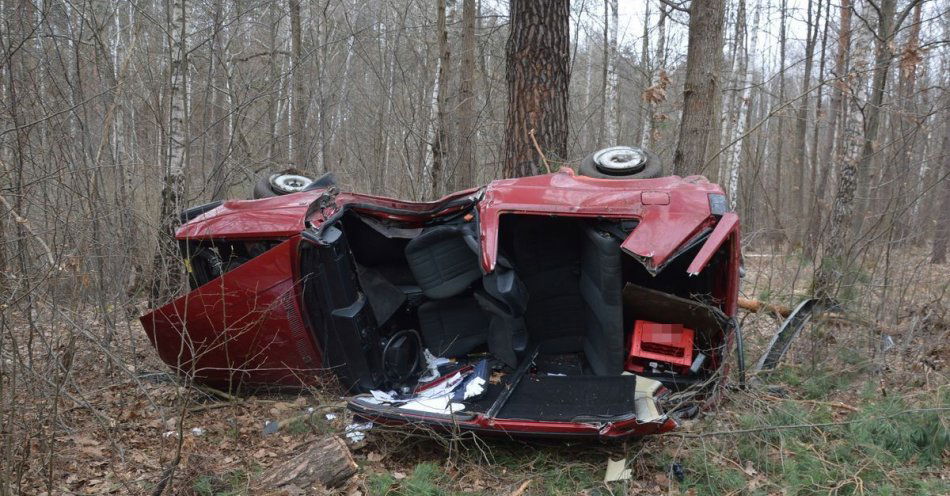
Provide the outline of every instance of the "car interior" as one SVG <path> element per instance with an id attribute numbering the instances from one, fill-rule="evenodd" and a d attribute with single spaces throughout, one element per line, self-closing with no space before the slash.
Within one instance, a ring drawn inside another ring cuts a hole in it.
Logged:
<path id="1" fill-rule="evenodd" d="M 686 277 L 686 268 L 702 243 L 695 243 L 654 276 L 620 248 L 623 241 L 636 227 L 636 220 L 506 214 L 501 216 L 496 269 L 487 275 L 481 268 L 477 212 L 470 208 L 435 218 L 424 225 L 391 221 L 370 211 L 348 210 L 322 229 L 321 244 L 301 243 L 299 258 L 303 303 L 324 355 L 324 365 L 334 370 L 345 388 L 358 393 L 363 406 L 379 410 L 394 409 L 412 399 L 456 374 L 469 375 L 476 369 L 485 383 L 476 394 L 456 396 L 449 411 L 417 407 L 429 415 L 483 413 L 498 418 L 570 421 L 636 416 L 640 420 L 659 417 L 655 404 L 642 398 L 707 385 L 715 375 L 730 322 L 722 311 L 729 254 L 724 247 L 698 276 Z"/>

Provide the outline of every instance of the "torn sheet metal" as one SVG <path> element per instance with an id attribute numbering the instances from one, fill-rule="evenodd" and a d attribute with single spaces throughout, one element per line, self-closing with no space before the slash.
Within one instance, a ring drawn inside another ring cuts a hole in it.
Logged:
<path id="1" fill-rule="evenodd" d="M 822 311 L 818 299 L 813 298 L 802 301 L 789 315 L 772 338 L 756 367 L 755 372 L 773 370 L 781 360 L 795 338 L 816 313 Z"/>
<path id="2" fill-rule="evenodd" d="M 687 273 L 691 276 L 696 276 L 703 270 L 718 250 L 734 231 L 738 229 L 739 219 L 737 215 L 733 212 L 726 212 L 710 234 L 701 248 L 687 269 Z"/>

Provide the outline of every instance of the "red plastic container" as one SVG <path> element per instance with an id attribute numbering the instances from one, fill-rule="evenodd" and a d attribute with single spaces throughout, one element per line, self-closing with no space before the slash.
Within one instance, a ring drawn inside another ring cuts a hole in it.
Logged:
<path id="1" fill-rule="evenodd" d="M 641 320 L 636 320 L 633 335 L 627 361 L 627 369 L 634 370 L 642 370 L 644 362 L 652 361 L 661 362 L 680 367 L 689 367 L 693 359 L 694 330 L 685 327 L 681 324 L 667 324 Z"/>

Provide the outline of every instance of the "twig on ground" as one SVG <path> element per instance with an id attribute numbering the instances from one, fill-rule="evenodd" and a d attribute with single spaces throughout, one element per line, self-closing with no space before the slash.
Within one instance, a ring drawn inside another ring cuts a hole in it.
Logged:
<path id="1" fill-rule="evenodd" d="M 854 412 L 860 411 L 859 409 L 853 406 L 840 402 L 830 402 L 815 400 L 782 398 L 770 395 L 766 395 L 764 398 L 771 401 L 793 401 L 818 405 L 822 405 Z"/>

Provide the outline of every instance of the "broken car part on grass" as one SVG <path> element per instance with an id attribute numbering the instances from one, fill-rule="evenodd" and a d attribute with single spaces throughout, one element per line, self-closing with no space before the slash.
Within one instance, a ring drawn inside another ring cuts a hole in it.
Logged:
<path id="1" fill-rule="evenodd" d="M 193 291 L 142 317 L 144 328 L 164 362 L 192 380 L 231 390 L 252 387 L 303 387 L 332 375 L 353 394 L 348 407 L 367 422 L 521 436 L 618 438 L 666 432 L 676 427 L 677 409 L 696 406 L 670 402 L 693 390 L 695 398 L 708 398 L 723 381 L 734 342 L 739 270 L 739 227 L 734 213 L 724 211 L 723 190 L 699 176 L 640 179 L 583 177 L 566 168 L 553 174 L 495 181 L 482 188 L 462 191 L 433 202 L 411 202 L 338 191 L 331 181 L 319 180 L 304 191 L 252 201 L 231 201 L 190 210 L 177 234 Z"/>

